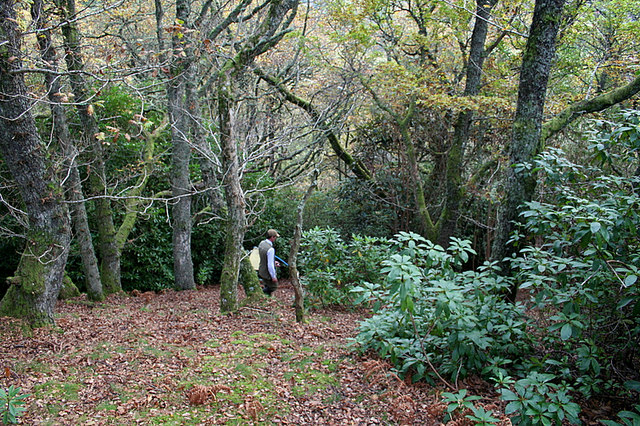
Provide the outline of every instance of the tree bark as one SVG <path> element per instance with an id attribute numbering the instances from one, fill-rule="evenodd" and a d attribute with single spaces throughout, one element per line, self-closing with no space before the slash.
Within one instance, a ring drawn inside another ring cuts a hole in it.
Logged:
<path id="1" fill-rule="evenodd" d="M 50 69 L 53 73 L 46 73 L 44 77 L 52 115 L 53 129 L 53 134 L 62 149 L 62 153 L 66 160 L 66 166 L 63 175 L 67 175 L 66 184 L 66 197 L 71 203 L 72 221 L 80 250 L 80 254 L 84 271 L 88 298 L 95 301 L 99 301 L 104 299 L 98 264 L 89 227 L 80 175 L 77 164 L 78 151 L 71 139 L 66 114 L 60 102 L 59 95 L 61 88 L 60 79 L 53 74 L 58 70 L 58 66 L 55 49 L 52 43 L 52 38 L 42 0 L 34 0 L 31 11 L 36 27 L 39 31 L 37 39 L 41 56 L 45 67 Z"/>
<path id="2" fill-rule="evenodd" d="M 263 291 L 257 274 L 252 265 L 248 256 L 242 258 L 240 269 L 240 277 L 239 279 L 245 291 L 246 299 L 243 303 L 250 303 L 253 301 L 266 297 Z"/>
<path id="3" fill-rule="evenodd" d="M 508 148 L 509 156 L 509 164 L 505 186 L 505 195 L 499 208 L 497 229 L 492 246 L 492 259 L 499 262 L 504 273 L 508 273 L 508 262 L 504 259 L 516 253 L 517 248 L 510 239 L 519 217 L 520 208 L 526 202 L 532 200 L 536 185 L 535 177 L 516 165 L 530 162 L 539 151 L 544 104 L 549 76 L 555 51 L 556 36 L 562 19 L 564 0 L 536 0 L 533 18 L 525 50 L 520 74 L 518 99 L 510 144 Z M 517 293 L 517 288 L 513 288 L 509 297 L 514 300 Z"/>
<path id="4" fill-rule="evenodd" d="M 454 134 L 447 158 L 445 199 L 441 225 L 438 237 L 438 243 L 443 246 L 447 246 L 451 237 L 455 234 L 459 214 L 458 210 L 463 197 L 462 179 L 463 167 L 464 149 L 467 143 L 474 114 L 473 110 L 465 110 L 460 113 L 454 126 Z M 469 97 L 477 95 L 480 89 L 483 65 L 486 56 L 485 47 L 491 10 L 498 0 L 485 1 L 479 0 L 477 4 L 475 21 L 471 39 L 467 68 L 465 88 L 463 95 Z"/>
<path id="5" fill-rule="evenodd" d="M 20 36 L 13 1 L 2 1 L 0 5 L 0 63 L 0 153 L 19 188 L 29 221 L 24 250 L 14 277 L 10 278 L 11 285 L 0 303 L 0 314 L 24 318 L 33 326 L 54 322 L 53 310 L 61 287 L 69 249 L 70 238 L 69 215 L 63 200 L 62 191 L 54 172 L 45 164 L 46 150 L 39 137 L 31 111 L 28 91 L 25 84 L 23 74 L 12 72 L 21 68 Z"/>
<path id="6" fill-rule="evenodd" d="M 96 217 L 100 263 L 100 274 L 102 281 L 103 289 L 106 294 L 114 293 L 122 290 L 120 274 L 120 256 L 115 239 L 116 234 L 111 205 L 107 192 L 104 154 L 101 141 L 97 137 L 99 130 L 98 124 L 93 114 L 93 109 L 89 101 L 88 86 L 83 75 L 84 66 L 80 44 L 80 34 L 75 23 L 77 18 L 75 0 L 55 0 L 64 18 L 62 29 L 66 54 L 65 58 L 70 75 L 70 82 L 76 101 L 76 108 L 82 124 L 85 137 L 89 139 L 91 150 L 91 160 L 89 176 L 90 195 L 95 197 Z"/>
<path id="7" fill-rule="evenodd" d="M 223 183 L 228 211 L 224 261 L 221 277 L 221 312 L 231 312 L 237 310 L 238 304 L 238 296 L 237 289 L 240 263 L 243 255 L 243 242 L 246 229 L 245 197 L 241 184 L 241 172 L 238 158 L 237 145 L 232 135 L 231 114 L 230 108 L 232 92 L 231 83 L 232 76 L 230 70 L 223 70 L 220 75 L 217 94 L 220 143 L 222 147 Z"/>
<path id="8" fill-rule="evenodd" d="M 395 117 L 402 139 L 404 145 L 408 163 L 409 173 L 413 182 L 412 188 L 420 225 L 420 233 L 431 241 L 436 241 L 441 223 L 440 219 L 434 222 L 428 209 L 424 193 L 424 184 L 420 172 L 414 143 L 410 135 L 409 126 L 410 121 L 413 116 L 415 108 L 415 100 L 411 100 L 411 103 L 406 114 L 402 119 Z"/>
<path id="9" fill-rule="evenodd" d="M 221 280 L 221 312 L 230 312 L 238 309 L 237 290 L 240 262 L 244 255 L 243 242 L 247 224 L 245 209 L 246 204 L 241 182 L 242 172 L 238 157 L 238 145 L 232 130 L 232 122 L 231 111 L 234 105 L 234 82 L 255 58 L 271 49 L 290 31 L 289 27 L 297 12 L 298 0 L 273 0 L 268 3 L 265 14 L 254 32 L 238 45 L 237 53 L 221 66 L 217 75 L 217 90 L 216 94 L 219 132 L 222 154 L 223 184 L 228 212 L 225 251 Z"/>
<path id="10" fill-rule="evenodd" d="M 168 97 L 172 139 L 172 171 L 171 176 L 173 204 L 172 213 L 174 272 L 175 284 L 178 289 L 195 289 L 195 283 L 191 250 L 191 184 L 189 176 L 189 167 L 191 152 L 189 141 L 190 128 L 187 110 L 186 85 L 191 73 L 193 62 L 193 53 L 189 46 L 189 36 L 183 30 L 175 30 L 172 41 L 173 47 L 172 79 L 168 84 Z M 190 11 L 190 0 L 176 0 L 176 18 L 186 30 L 188 26 Z"/>
<path id="11" fill-rule="evenodd" d="M 561 131 L 573 121 L 585 114 L 601 111 L 629 99 L 640 92 L 640 75 L 626 85 L 615 89 L 590 99 L 586 99 L 575 103 L 570 106 L 545 123 L 542 128 L 541 144 L 543 144 L 551 137 Z M 542 152 L 543 145 L 538 149 Z"/>
<path id="12" fill-rule="evenodd" d="M 288 259 L 291 283 L 294 289 L 294 303 L 296 318 L 296 322 L 304 322 L 304 294 L 302 286 L 299 279 L 299 272 L 297 268 L 297 258 L 301 242 L 303 225 L 304 209 L 307 201 L 317 186 L 317 175 L 314 175 L 312 183 L 307 190 L 303 198 L 298 205 L 297 210 L 297 219 L 293 237 L 291 243 L 290 251 Z"/>

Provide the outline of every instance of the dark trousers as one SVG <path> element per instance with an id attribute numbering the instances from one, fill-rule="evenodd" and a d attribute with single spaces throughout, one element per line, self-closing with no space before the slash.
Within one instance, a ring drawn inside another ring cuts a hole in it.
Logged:
<path id="1" fill-rule="evenodd" d="M 267 279 L 263 278 L 264 277 L 259 277 L 262 287 L 264 293 L 270 296 L 277 288 L 278 286 L 277 282 L 274 282 L 271 278 Z"/>

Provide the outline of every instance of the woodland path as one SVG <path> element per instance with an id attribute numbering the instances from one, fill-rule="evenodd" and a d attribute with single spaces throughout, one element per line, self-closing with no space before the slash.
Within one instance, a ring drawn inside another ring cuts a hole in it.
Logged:
<path id="1" fill-rule="evenodd" d="M 19 419 L 22 424 L 54 425 L 161 424 L 212 424 L 362 425 L 393 424 L 440 425 L 445 407 L 439 400 L 440 390 L 421 384 L 408 384 L 389 372 L 389 365 L 374 358 L 360 356 L 349 348 L 349 339 L 355 335 L 358 320 L 367 314 L 363 311 L 325 310 L 312 312 L 304 326 L 296 323 L 292 303 L 293 289 L 285 282 L 272 298 L 257 306 L 243 307 L 234 315 L 220 315 L 218 287 L 206 287 L 191 291 L 113 295 L 104 302 L 93 304 L 82 297 L 58 303 L 56 327 L 35 329 L 31 335 L 24 335 L 17 320 L 0 318 L 0 386 L 16 385 L 27 395 L 27 412 Z M 499 411 L 499 407 L 488 397 L 485 408 Z M 448 424 L 471 424 L 463 419 Z M 480 390 L 482 383 L 466 383 Z"/>

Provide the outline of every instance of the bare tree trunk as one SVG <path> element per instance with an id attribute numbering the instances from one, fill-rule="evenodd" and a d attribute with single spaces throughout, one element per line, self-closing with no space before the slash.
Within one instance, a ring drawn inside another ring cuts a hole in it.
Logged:
<path id="1" fill-rule="evenodd" d="M 454 127 L 454 133 L 452 143 L 449 149 L 447 160 L 445 199 L 442 216 L 442 224 L 439 231 L 438 243 L 446 248 L 450 239 L 455 233 L 459 214 L 458 210 L 463 197 L 462 182 L 464 148 L 469 138 L 469 134 L 474 114 L 472 110 L 467 110 L 460 113 Z M 485 47 L 491 10 L 498 0 L 492 0 L 488 2 L 484 0 L 478 0 L 474 27 L 471 39 L 467 69 L 464 96 L 474 96 L 478 94 L 480 87 L 484 60 L 486 56 Z"/>
<path id="2" fill-rule="evenodd" d="M 217 100 L 220 140 L 222 151 L 223 184 L 228 211 L 225 253 L 221 279 L 221 312 L 228 312 L 236 310 L 238 305 L 237 290 L 240 262 L 244 255 L 243 242 L 247 224 L 245 209 L 246 205 L 244 192 L 241 186 L 241 169 L 238 157 L 238 146 L 232 131 L 232 123 L 231 110 L 234 104 L 234 82 L 253 60 L 277 44 L 287 33 L 297 11 L 298 0 L 272 0 L 266 7 L 264 16 L 254 33 L 237 45 L 237 53 L 223 64 L 217 75 Z"/>
<path id="3" fill-rule="evenodd" d="M 104 299 L 104 295 L 97 260 L 89 227 L 82 186 L 77 163 L 78 152 L 72 141 L 65 112 L 58 97 L 61 92 L 60 79 L 52 73 L 45 73 L 45 79 L 53 120 L 53 133 L 61 147 L 62 153 L 67 161 L 67 166 L 64 174 L 68 174 L 66 186 L 66 197 L 71 203 L 71 209 L 74 228 L 80 251 L 89 299 L 97 301 Z M 34 0 L 31 11 L 34 20 L 39 31 L 38 40 L 41 56 L 46 67 L 55 72 L 58 68 L 57 60 L 46 16 L 43 0 Z"/>
<path id="4" fill-rule="evenodd" d="M 20 47 L 20 37 L 13 1 L 2 1 L 0 5 L 0 40 L 4 40 L 0 48 L 0 144 L 0 152 L 20 190 L 29 222 L 24 250 L 14 277 L 10 278 L 11 285 L 0 303 L 0 314 L 24 318 L 33 326 L 54 322 L 53 310 L 61 287 L 69 249 L 70 238 L 69 217 L 55 173 L 45 164 L 46 150 L 39 137 L 32 114 L 27 90 L 22 73 L 14 72 L 22 67 Z"/>
<path id="5" fill-rule="evenodd" d="M 313 181 L 307 190 L 303 198 L 300 202 L 297 209 L 297 219 L 293 237 L 291 242 L 291 246 L 288 260 L 290 275 L 290 279 L 294 289 L 295 298 L 294 303 L 296 315 L 296 322 L 304 322 L 304 293 L 299 278 L 299 272 L 297 268 L 297 258 L 301 242 L 303 225 L 303 218 L 304 208 L 307 201 L 317 186 L 317 175 L 313 177 Z"/>
<path id="6" fill-rule="evenodd" d="M 187 110 L 186 85 L 191 72 L 193 57 L 187 42 L 190 37 L 183 31 L 176 31 L 173 36 L 173 48 L 174 54 L 172 66 L 172 79 L 168 84 L 168 95 L 172 140 L 172 171 L 171 178 L 174 203 L 172 210 L 174 272 L 175 284 L 178 289 L 195 289 L 195 283 L 191 250 L 191 184 L 189 176 L 190 151 L 189 136 L 190 128 Z M 190 0 L 176 0 L 176 19 L 184 25 L 188 25 L 190 12 Z"/>
<path id="7" fill-rule="evenodd" d="M 227 231 L 224 260 L 221 278 L 221 312 L 231 312 L 236 310 L 238 305 L 238 297 L 237 288 L 240 264 L 243 253 L 242 245 L 246 229 L 245 199 L 240 180 L 241 174 L 238 157 L 237 146 L 233 136 L 230 109 L 232 91 L 229 71 L 223 71 L 218 82 L 218 105 L 220 140 L 222 148 L 222 161 L 224 174 L 223 181 L 228 211 L 227 226 Z"/>
<path id="8" fill-rule="evenodd" d="M 80 34 L 75 24 L 76 14 L 75 0 L 56 0 L 65 21 L 62 25 L 62 29 L 66 53 L 65 58 L 70 74 L 71 85 L 76 101 L 76 106 L 84 131 L 85 136 L 90 141 L 91 153 L 91 164 L 89 176 L 91 195 L 96 197 L 96 220 L 98 231 L 98 242 L 100 262 L 100 273 L 104 292 L 108 294 L 121 291 L 120 266 L 120 256 L 115 239 L 116 234 L 110 200 L 107 193 L 104 154 L 101 142 L 97 137 L 99 130 L 89 99 L 87 84 L 82 72 L 84 68 L 80 43 Z"/>
<path id="9" fill-rule="evenodd" d="M 532 200 L 536 185 L 535 177 L 523 170 L 516 169 L 515 165 L 531 161 L 538 152 L 540 144 L 543 111 L 548 80 L 555 51 L 555 41 L 562 17 L 564 0 L 536 0 L 533 18 L 521 68 L 518 99 L 511 141 L 508 148 L 509 156 L 509 164 L 505 186 L 505 195 L 498 213 L 498 223 L 492 247 L 492 259 L 500 262 L 504 273 L 508 273 L 508 262 L 504 262 L 505 258 L 515 254 L 517 249 L 509 239 L 519 219 L 518 215 L 523 204 Z M 518 289 L 513 288 L 510 296 L 514 300 Z"/>

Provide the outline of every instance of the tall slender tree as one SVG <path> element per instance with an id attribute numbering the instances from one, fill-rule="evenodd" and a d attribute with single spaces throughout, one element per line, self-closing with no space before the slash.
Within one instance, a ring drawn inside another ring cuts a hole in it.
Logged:
<path id="1" fill-rule="evenodd" d="M 121 290 L 120 254 L 115 240 L 116 232 L 113 217 L 113 212 L 107 186 L 107 178 L 105 168 L 105 157 L 102 142 L 98 137 L 99 133 L 98 123 L 94 114 L 94 107 L 91 102 L 92 94 L 85 76 L 85 63 L 81 46 L 81 35 L 77 27 L 78 17 L 75 0 L 55 0 L 60 14 L 63 18 L 62 27 L 66 61 L 71 87 L 75 97 L 76 107 L 83 129 L 83 137 L 88 140 L 91 152 L 90 172 L 89 173 L 90 195 L 95 198 L 98 249 L 100 260 L 100 272 L 103 288 L 106 294 L 117 292 Z"/>
<path id="2" fill-rule="evenodd" d="M 535 6 L 528 39 L 523 56 L 519 82 L 518 101 L 512 129 L 512 136 L 508 147 L 509 163 L 505 185 L 505 194 L 499 209 L 498 225 L 492 247 L 492 258 L 502 264 L 503 269 L 508 270 L 508 262 L 502 261 L 516 252 L 516 248 L 510 238 L 519 217 L 520 208 L 526 202 L 532 200 L 536 185 L 535 177 L 518 165 L 530 162 L 539 151 L 547 86 L 555 53 L 556 37 L 563 17 L 564 0 L 537 0 Z M 510 298 L 515 298 L 518 289 L 513 287 Z"/>
<path id="3" fill-rule="evenodd" d="M 172 208 L 173 248 L 175 285 L 180 289 L 195 289 L 195 284 L 191 251 L 191 184 L 189 174 L 189 169 L 191 150 L 189 138 L 190 134 L 190 124 L 187 105 L 190 101 L 186 95 L 188 80 L 193 77 L 194 60 L 190 34 L 191 30 L 191 0 L 176 0 L 176 21 L 172 36 L 172 58 L 170 76 L 167 88 L 168 105 L 171 129 L 172 151 L 172 166 L 171 181 L 173 204 Z"/>
<path id="4" fill-rule="evenodd" d="M 452 140 L 447 153 L 445 183 L 445 197 L 443 211 L 437 239 L 439 244 L 446 246 L 451 238 L 456 232 L 460 206 L 463 196 L 463 162 L 465 151 L 465 147 L 468 141 L 474 114 L 473 109 L 468 109 L 459 113 L 454 126 Z M 485 48 L 492 8 L 496 5 L 497 0 L 477 0 L 473 31 L 471 36 L 469 54 L 466 63 L 466 78 L 463 96 L 472 97 L 478 94 L 481 87 L 483 64 L 490 51 Z"/>
<path id="5" fill-rule="evenodd" d="M 104 296 L 97 258 L 95 253 L 84 200 L 84 196 L 78 164 L 79 152 L 72 140 L 65 110 L 61 103 L 59 98 L 62 91 L 60 79 L 58 75 L 58 63 L 55 48 L 52 42 L 52 32 L 48 20 L 44 0 L 34 0 L 31 9 L 32 17 L 38 33 L 38 44 L 44 68 L 50 70 L 44 77 L 52 116 L 53 130 L 52 134 L 56 139 L 66 160 L 66 170 L 63 171 L 63 175 L 67 175 L 66 184 L 66 199 L 71 202 L 70 206 L 76 238 L 78 242 L 87 288 L 88 297 L 92 300 L 102 300 Z"/>
<path id="6" fill-rule="evenodd" d="M 225 312 L 237 310 L 237 290 L 240 262 L 245 254 L 242 245 L 247 225 L 245 209 L 246 202 L 241 183 L 242 172 L 238 157 L 238 141 L 233 132 L 233 122 L 232 113 L 236 97 L 235 86 L 254 60 L 277 44 L 290 30 L 290 26 L 297 12 L 298 0 L 270 0 L 254 31 L 238 44 L 236 52 L 232 57 L 226 60 L 217 73 L 217 115 L 220 132 L 220 143 L 222 150 L 223 183 L 228 211 L 227 231 L 224 261 L 221 279 L 221 310 Z"/>

